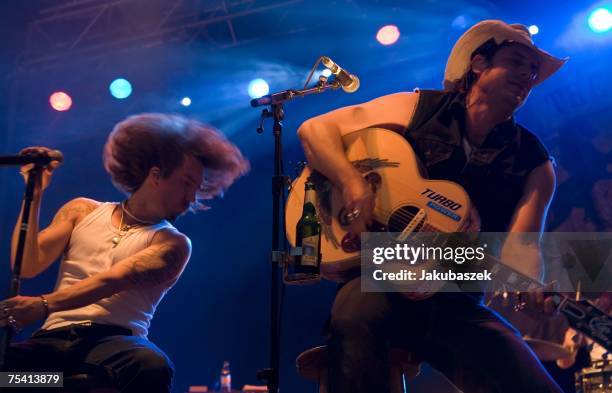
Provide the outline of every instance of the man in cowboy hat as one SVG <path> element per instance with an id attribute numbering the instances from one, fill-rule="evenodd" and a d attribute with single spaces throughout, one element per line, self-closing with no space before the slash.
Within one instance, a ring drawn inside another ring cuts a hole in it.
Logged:
<path id="1" fill-rule="evenodd" d="M 524 104 L 532 88 L 554 74 L 567 61 L 554 57 L 535 46 L 526 26 L 487 19 L 477 24 L 464 33 L 453 47 L 447 63 L 443 91 L 424 90 L 387 95 L 360 105 L 345 107 L 308 120 L 298 130 L 310 166 L 323 174 L 342 190 L 344 206 L 351 214 L 350 230 L 355 233 L 364 232 L 372 216 L 376 196 L 344 154 L 343 137 L 352 132 L 375 126 L 400 130 L 412 146 L 430 178 L 450 180 L 463 185 L 475 207 L 464 229 L 468 231 L 541 233 L 547 210 L 555 188 L 554 172 L 548 152 L 535 135 L 513 121 L 514 112 Z M 397 293 L 363 293 L 360 289 L 360 278 L 355 278 L 344 285 L 336 296 L 329 328 L 329 369 L 331 393 L 389 391 L 388 352 L 390 346 L 403 346 L 440 371 L 464 392 L 561 392 L 552 380 L 515 330 L 496 314 L 482 304 L 482 294 L 439 293 L 420 301 L 413 301 Z M 537 240 L 513 245 L 520 258 L 512 261 L 515 268 L 534 278 L 540 278 L 539 246 Z"/>

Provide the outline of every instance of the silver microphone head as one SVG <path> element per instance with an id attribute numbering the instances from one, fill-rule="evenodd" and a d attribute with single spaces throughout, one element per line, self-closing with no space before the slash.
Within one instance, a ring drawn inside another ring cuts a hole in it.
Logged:
<path id="1" fill-rule="evenodd" d="M 354 74 L 350 74 L 350 78 L 353 79 L 351 83 L 346 85 L 342 85 L 342 88 L 344 92 L 349 93 L 353 93 L 358 90 L 360 86 L 360 82 L 358 77 Z"/>
<path id="2" fill-rule="evenodd" d="M 322 56 L 321 59 L 321 61 L 324 66 L 332 71 L 332 73 L 336 72 L 338 66 L 328 57 L 326 56 Z"/>
<path id="3" fill-rule="evenodd" d="M 360 86 L 360 82 L 357 76 L 353 74 L 349 74 L 346 70 L 343 69 L 330 58 L 326 56 L 321 56 L 321 62 L 325 67 L 331 71 L 331 72 L 340 83 L 343 90 L 347 93 L 352 93 L 358 90 Z"/>

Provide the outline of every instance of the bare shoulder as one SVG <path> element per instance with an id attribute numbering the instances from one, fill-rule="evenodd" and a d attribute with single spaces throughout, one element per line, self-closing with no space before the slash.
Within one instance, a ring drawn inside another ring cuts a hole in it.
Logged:
<path id="1" fill-rule="evenodd" d="M 410 124 L 417 107 L 420 96 L 418 92 L 400 92 L 381 97 L 378 105 L 384 108 L 383 112 L 385 118 L 387 118 L 389 122 L 406 127 Z"/>
<path id="2" fill-rule="evenodd" d="M 156 232 L 156 233 L 152 241 L 152 245 L 163 245 L 174 248 L 176 250 L 189 255 L 191 251 L 191 241 L 187 236 L 175 229 L 169 228 L 165 228 Z"/>
<path id="3" fill-rule="evenodd" d="M 381 96 L 361 104 L 344 108 L 352 111 L 354 115 L 359 116 L 373 117 L 385 116 L 393 119 L 401 116 L 396 114 L 411 112 L 412 107 L 414 107 L 418 101 L 419 94 L 416 92 L 400 92 Z"/>
<path id="4" fill-rule="evenodd" d="M 102 204 L 101 202 L 91 199 L 82 197 L 78 197 L 69 201 L 60 208 L 54 218 L 54 222 L 71 221 L 76 225 L 86 216 Z"/>
<path id="5" fill-rule="evenodd" d="M 365 103 L 344 107 L 310 119 L 304 123 L 298 132 L 300 134 L 307 134 L 318 128 L 325 129 L 333 126 L 337 128 L 341 137 L 352 132 L 375 126 L 386 125 L 394 125 L 401 128 L 409 125 L 418 102 L 419 93 L 413 92 L 400 92 L 379 97 Z"/>
<path id="6" fill-rule="evenodd" d="M 418 92 L 400 92 L 382 96 L 355 107 L 353 115 L 357 121 L 374 126 L 377 125 L 397 125 L 401 127 L 407 127 L 411 121 L 417 105 L 419 96 Z"/>
<path id="7" fill-rule="evenodd" d="M 419 95 L 418 91 L 416 92 L 401 92 L 385 95 L 374 99 L 364 104 L 364 106 L 371 105 L 398 105 L 405 108 L 407 106 L 412 106 L 416 104 L 418 100 Z"/>
<path id="8" fill-rule="evenodd" d="M 552 161 L 548 160 L 538 166 L 529 174 L 527 184 L 534 189 L 539 190 L 542 194 L 547 195 L 551 195 L 554 191 L 556 184 L 556 178 Z"/>

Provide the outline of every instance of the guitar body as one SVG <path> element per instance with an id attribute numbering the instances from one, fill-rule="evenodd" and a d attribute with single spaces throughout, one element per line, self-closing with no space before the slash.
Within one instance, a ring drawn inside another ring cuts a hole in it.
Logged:
<path id="1" fill-rule="evenodd" d="M 458 232 L 467 218 L 471 207 L 469 198 L 465 190 L 456 183 L 438 180 L 427 180 L 420 173 L 417 158 L 411 146 L 401 135 L 387 129 L 369 128 L 349 134 L 343 138 L 347 157 L 363 175 L 372 188 L 376 196 L 373 225 L 368 230 L 372 232 L 399 232 L 408 233 L 425 231 L 448 232 Z M 293 182 L 286 206 L 286 234 L 291 246 L 295 245 L 296 224 L 301 217 L 304 197 L 304 183 L 309 179 L 314 182 L 318 197 L 317 210 L 322 229 L 321 244 L 321 273 L 326 279 L 342 282 L 354 277 L 360 266 L 360 240 L 348 234 L 348 224 L 340 190 L 320 174 L 306 167 L 298 178 Z"/>

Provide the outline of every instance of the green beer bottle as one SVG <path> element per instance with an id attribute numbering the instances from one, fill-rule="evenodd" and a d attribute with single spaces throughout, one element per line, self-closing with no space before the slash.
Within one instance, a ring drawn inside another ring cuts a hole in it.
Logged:
<path id="1" fill-rule="evenodd" d="M 302 215 L 297 224 L 296 231 L 296 247 L 301 247 L 302 253 L 295 257 L 293 269 L 294 273 L 310 275 L 318 275 L 320 270 L 320 236 L 321 228 L 317 217 L 316 206 L 317 195 L 313 183 L 308 180 L 305 184 L 305 191 L 303 211 Z"/>

